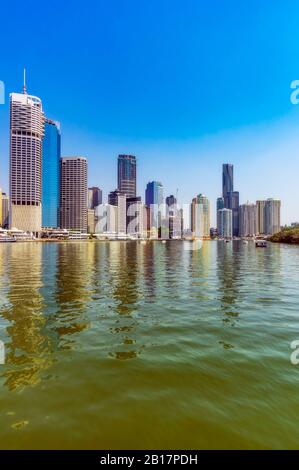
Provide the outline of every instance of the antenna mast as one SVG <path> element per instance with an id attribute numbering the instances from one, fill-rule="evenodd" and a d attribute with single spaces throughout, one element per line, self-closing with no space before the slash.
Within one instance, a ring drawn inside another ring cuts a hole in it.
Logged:
<path id="1" fill-rule="evenodd" d="M 23 81 L 23 93 L 26 94 L 27 94 L 26 79 L 26 68 L 24 68 L 24 73 L 23 78 L 24 76 Z"/>

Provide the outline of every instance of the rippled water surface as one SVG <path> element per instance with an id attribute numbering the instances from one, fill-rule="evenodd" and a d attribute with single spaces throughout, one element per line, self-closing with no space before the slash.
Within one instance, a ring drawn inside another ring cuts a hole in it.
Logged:
<path id="1" fill-rule="evenodd" d="M 171 241 L 164 244 L 155 242 L 144 245 L 134 242 L 19 243 L 0 246 L 0 339 L 5 343 L 6 363 L 0 367 L 0 448 L 124 448 L 299 448 L 299 367 L 290 363 L 290 343 L 299 338 L 299 247 L 270 244 L 267 249 L 256 249 L 253 244 L 213 242 L 205 242 L 201 250 L 190 250 L 192 243 Z"/>

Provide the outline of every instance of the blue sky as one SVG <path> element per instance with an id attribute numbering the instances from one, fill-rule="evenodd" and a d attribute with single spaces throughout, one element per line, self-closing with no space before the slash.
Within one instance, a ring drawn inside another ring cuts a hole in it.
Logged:
<path id="1" fill-rule="evenodd" d="M 46 115 L 61 122 L 63 137 L 63 155 L 81 154 L 89 158 L 89 184 L 103 187 L 105 195 L 116 186 L 116 158 L 118 153 L 134 153 L 138 158 L 138 191 L 143 197 L 146 181 L 158 179 L 164 184 L 166 195 L 179 189 L 179 198 L 182 203 L 188 202 L 199 192 L 205 193 L 211 200 L 213 222 L 215 198 L 221 193 L 221 162 L 235 163 L 235 188 L 240 191 L 241 202 L 272 196 L 281 198 L 283 223 L 299 220 L 298 198 L 299 152 L 299 107 L 290 103 L 290 82 L 299 78 L 299 5 L 298 1 L 256 0 L 152 0 L 148 2 L 137 0 L 58 1 L 44 2 L 17 0 L 13 2 L 1 2 L 1 45 L 0 78 L 6 84 L 6 104 L 0 106 L 0 186 L 8 190 L 8 93 L 22 89 L 22 67 L 26 65 L 28 92 L 42 98 Z"/>

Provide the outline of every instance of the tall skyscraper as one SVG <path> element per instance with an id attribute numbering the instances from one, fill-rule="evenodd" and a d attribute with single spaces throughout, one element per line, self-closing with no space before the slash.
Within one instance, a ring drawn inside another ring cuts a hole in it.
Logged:
<path id="1" fill-rule="evenodd" d="M 191 209 L 191 230 L 193 234 L 196 238 L 210 238 L 210 204 L 208 198 L 202 194 L 200 194 L 192 200 Z"/>
<path id="2" fill-rule="evenodd" d="M 145 203 L 149 211 L 149 227 L 151 238 L 161 237 L 162 213 L 162 205 L 164 200 L 163 187 L 162 183 L 156 181 L 152 181 L 147 184 L 145 192 Z"/>
<path id="3" fill-rule="evenodd" d="M 129 197 L 136 197 L 136 157 L 131 155 L 118 155 L 118 188 L 121 192 L 126 194 Z"/>
<path id="4" fill-rule="evenodd" d="M 112 205 L 118 207 L 117 216 L 116 231 L 120 234 L 125 234 L 127 230 L 126 226 L 127 224 L 127 206 L 126 199 L 127 201 L 126 195 L 117 190 L 114 191 L 109 193 L 108 197 L 108 201 L 109 205 Z"/>
<path id="5" fill-rule="evenodd" d="M 137 238 L 144 237 L 146 233 L 146 228 L 147 230 L 146 224 L 147 216 L 145 207 L 141 200 L 141 197 L 132 197 L 127 199 L 127 233 Z"/>
<path id="6" fill-rule="evenodd" d="M 232 210 L 233 228 L 233 236 L 239 236 L 239 192 L 234 191 L 234 169 L 232 164 L 223 164 L 222 171 L 222 194 L 224 202 L 224 208 L 230 209 Z"/>
<path id="7" fill-rule="evenodd" d="M 217 215 L 217 228 L 219 237 L 226 238 L 232 238 L 233 233 L 232 218 L 232 210 L 225 208 L 218 210 Z"/>
<path id="8" fill-rule="evenodd" d="M 76 230 L 83 232 L 87 232 L 87 159 L 83 157 L 63 157 L 61 160 L 61 169 L 60 212 L 61 228 Z"/>
<path id="9" fill-rule="evenodd" d="M 270 198 L 266 200 L 265 211 L 265 218 L 266 234 L 272 235 L 280 231 L 281 229 L 281 219 L 280 215 L 281 207 L 281 201 L 277 199 L 274 199 Z"/>
<path id="10" fill-rule="evenodd" d="M 233 236 L 236 237 L 239 235 L 239 192 L 237 191 L 231 191 L 233 192 L 228 192 L 225 198 L 225 208 L 231 209 L 232 211 L 233 227 Z"/>
<path id="11" fill-rule="evenodd" d="M 225 207 L 224 204 L 224 199 L 223 197 L 219 197 L 218 199 L 217 197 L 217 202 L 216 207 L 217 211 L 224 208 Z"/>
<path id="12" fill-rule="evenodd" d="M 149 207 L 154 204 L 158 205 L 163 204 L 163 184 L 157 181 L 153 181 L 148 183 L 145 192 L 145 202 L 148 207 Z"/>
<path id="13" fill-rule="evenodd" d="M 281 213 L 281 201 L 277 199 L 270 198 L 266 200 L 259 200 L 256 202 L 257 208 L 257 233 L 262 234 L 269 235 L 273 235 L 281 230 L 280 211 Z"/>
<path id="14" fill-rule="evenodd" d="M 61 141 L 60 124 L 57 122 L 49 119 L 45 119 L 45 132 L 43 141 L 42 158 L 42 227 L 59 227 L 59 215 L 60 193 L 60 169 L 61 147 Z"/>
<path id="15" fill-rule="evenodd" d="M 222 195 L 224 199 L 224 201 L 228 193 L 234 191 L 233 170 L 233 165 L 231 164 L 223 164 L 222 171 Z"/>
<path id="16" fill-rule="evenodd" d="M 251 237 L 257 235 L 257 209 L 255 204 L 251 204 L 248 202 L 245 204 L 240 205 L 239 210 L 240 235 L 240 236 L 245 237 Z"/>
<path id="17" fill-rule="evenodd" d="M 257 211 L 257 233 L 261 235 L 266 233 L 265 213 L 266 205 L 266 201 L 264 200 L 258 200 L 256 201 Z"/>
<path id="18" fill-rule="evenodd" d="M 94 208 L 101 204 L 102 204 L 102 190 L 98 187 L 92 187 L 88 188 L 88 209 L 96 209 Z"/>
<path id="19" fill-rule="evenodd" d="M 25 83 L 24 86 L 24 94 L 12 93 L 10 96 L 10 212 L 10 226 L 26 231 L 38 233 L 41 229 L 42 215 L 42 141 L 44 133 L 44 114 L 42 108 L 42 102 L 38 97 L 27 95 Z"/>

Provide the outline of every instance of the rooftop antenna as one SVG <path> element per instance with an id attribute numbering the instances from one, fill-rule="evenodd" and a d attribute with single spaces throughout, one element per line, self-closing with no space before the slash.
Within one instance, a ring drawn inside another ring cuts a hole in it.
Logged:
<path id="1" fill-rule="evenodd" d="M 26 79 L 26 68 L 24 68 L 24 72 L 22 73 L 24 73 L 23 78 L 24 76 L 23 85 L 23 94 L 27 94 Z"/>

